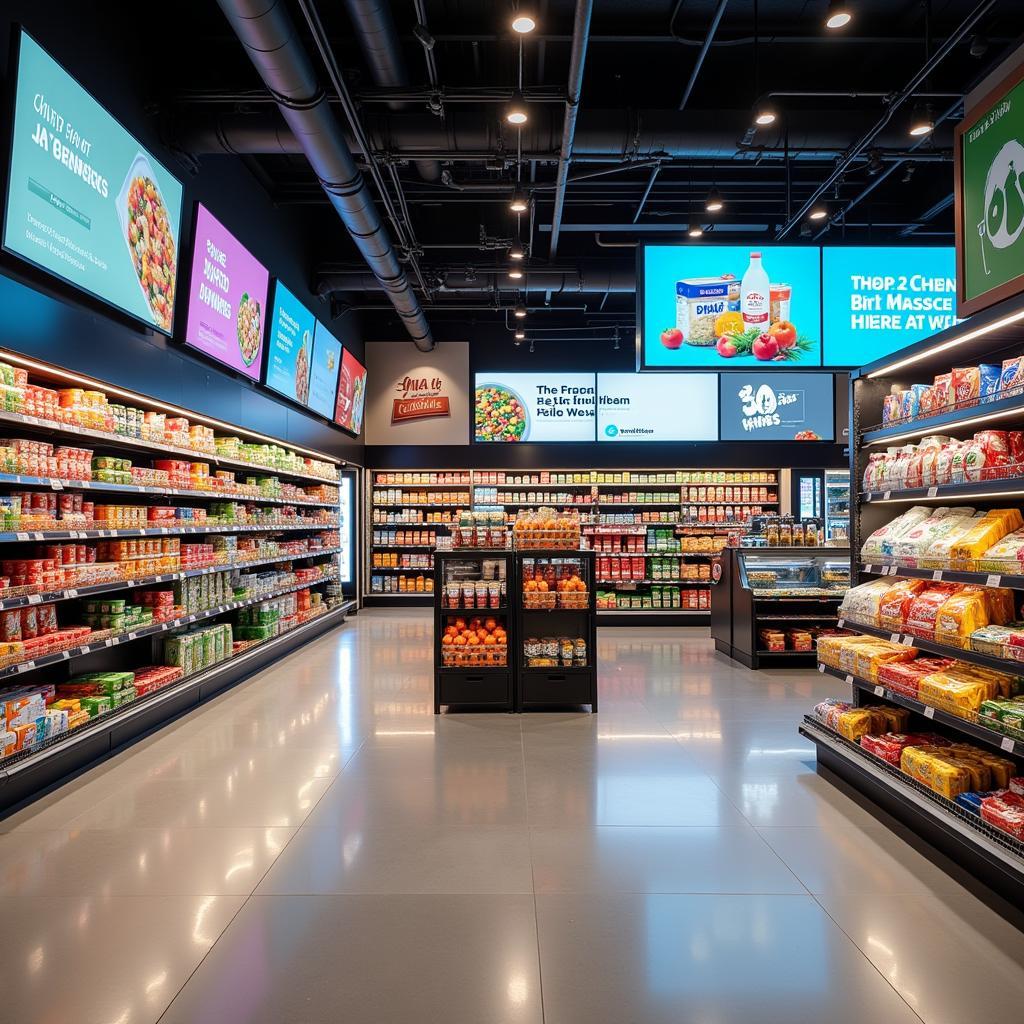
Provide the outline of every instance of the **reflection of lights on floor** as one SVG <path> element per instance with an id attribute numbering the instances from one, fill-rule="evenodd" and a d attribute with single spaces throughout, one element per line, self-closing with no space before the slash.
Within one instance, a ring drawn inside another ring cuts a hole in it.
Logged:
<path id="1" fill-rule="evenodd" d="M 192 936 L 193 941 L 198 945 L 205 947 L 209 947 L 213 943 L 214 939 L 206 935 L 203 931 L 206 916 L 215 903 L 217 898 L 214 896 L 206 896 L 202 900 L 196 912 L 193 925 Z"/>
<path id="2" fill-rule="evenodd" d="M 509 980 L 507 988 L 508 1000 L 515 1005 L 524 1005 L 529 995 L 529 987 L 526 978 L 520 975 L 514 975 Z"/>
<path id="3" fill-rule="evenodd" d="M 676 730 L 671 733 L 673 739 L 680 740 L 719 741 L 723 738 L 720 730 L 697 730 Z"/>
<path id="4" fill-rule="evenodd" d="M 165 970 L 154 976 L 146 985 L 145 990 L 146 994 L 148 995 L 152 993 L 157 989 L 163 986 L 167 978 L 167 971 Z"/>
<path id="5" fill-rule="evenodd" d="M 374 737 L 395 737 L 424 736 L 433 737 L 436 733 L 431 729 L 411 729 L 407 730 L 395 729 L 375 729 Z"/>
<path id="6" fill-rule="evenodd" d="M 45 959 L 45 954 L 44 947 L 40 945 L 30 952 L 27 963 L 28 969 L 31 973 L 35 973 L 42 969 Z"/>

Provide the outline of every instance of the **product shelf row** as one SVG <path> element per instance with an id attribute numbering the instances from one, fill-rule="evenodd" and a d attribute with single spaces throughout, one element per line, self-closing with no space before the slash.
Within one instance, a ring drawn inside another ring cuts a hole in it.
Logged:
<path id="1" fill-rule="evenodd" d="M 861 563 L 861 572 L 865 575 L 878 575 L 929 580 L 935 582 L 957 583 L 1024 590 L 1024 575 L 981 572 L 949 569 L 924 569 L 900 566 L 895 564 Z"/>
<path id="2" fill-rule="evenodd" d="M 268 533 L 327 530 L 339 528 L 338 520 L 327 522 L 317 522 L 295 524 L 237 525 L 236 524 L 129 528 L 0 532 L 0 543 L 11 543 L 31 541 L 44 542 L 50 541 L 191 535 L 214 533 Z"/>

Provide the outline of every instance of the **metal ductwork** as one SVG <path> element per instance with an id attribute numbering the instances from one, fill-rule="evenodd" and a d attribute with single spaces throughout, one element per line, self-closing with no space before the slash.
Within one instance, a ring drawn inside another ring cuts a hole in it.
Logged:
<path id="1" fill-rule="evenodd" d="M 705 111 L 588 109 L 579 112 L 573 144 L 573 162 L 641 160 L 657 157 L 727 160 L 742 152 L 756 153 L 763 150 L 781 155 L 786 147 L 781 129 L 759 129 L 750 148 L 739 144 L 750 125 L 750 110 Z M 486 160 L 499 152 L 514 160 L 517 140 L 497 119 L 473 110 L 449 110 L 443 123 L 428 113 L 370 113 L 363 121 L 373 149 L 404 159 Z M 197 109 L 178 125 L 177 147 L 190 154 L 274 154 L 303 152 L 302 148 L 277 117 L 265 113 L 217 115 Z M 875 116 L 864 111 L 793 111 L 787 113 L 790 156 L 794 159 L 830 160 L 846 151 L 851 138 L 872 125 Z M 563 113 L 550 105 L 538 105 L 522 130 L 523 160 L 558 161 L 563 127 Z M 906 149 L 906 134 L 894 126 L 875 140 L 877 149 Z M 936 130 L 936 145 L 944 145 L 942 132 Z"/>
<path id="2" fill-rule="evenodd" d="M 299 146 L 379 285 L 387 294 L 417 347 L 426 352 L 435 347 L 430 327 L 394 251 L 388 231 L 381 220 L 371 194 L 356 165 L 340 127 L 317 80 L 310 60 L 282 0 L 217 0 L 273 98 Z"/>
<path id="3" fill-rule="evenodd" d="M 635 271 L 630 268 L 602 267 L 582 267 L 575 270 L 563 271 L 527 271 L 521 281 L 510 281 L 505 270 L 477 270 L 473 272 L 448 272 L 442 275 L 436 290 L 437 294 L 475 294 L 492 292 L 496 290 L 528 292 L 551 292 L 555 294 L 581 294 L 634 293 L 636 286 Z M 325 296 L 338 292 L 371 292 L 379 290 L 380 284 L 373 275 L 359 271 L 325 274 L 318 279 L 317 293 Z"/>
<path id="4" fill-rule="evenodd" d="M 410 84 L 391 10 L 391 4 L 385 0 L 346 0 L 346 6 L 375 84 L 380 87 L 401 87 Z M 441 164 L 435 160 L 418 160 L 416 166 L 422 178 L 428 181 L 439 181 L 441 174 Z M 390 104 L 391 110 L 400 110 L 403 104 L 397 102 Z"/>

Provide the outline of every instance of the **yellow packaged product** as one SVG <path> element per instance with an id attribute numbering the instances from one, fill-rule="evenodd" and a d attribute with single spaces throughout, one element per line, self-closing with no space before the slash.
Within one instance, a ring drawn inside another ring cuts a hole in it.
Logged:
<path id="1" fill-rule="evenodd" d="M 1014 530 L 1012 510 L 991 510 L 981 519 L 973 524 L 965 533 L 961 534 L 951 548 L 951 560 L 955 566 L 965 569 L 973 569 L 975 561 L 1005 536 Z"/>
<path id="2" fill-rule="evenodd" d="M 872 711 L 879 720 L 880 725 L 879 732 L 905 733 L 909 724 L 910 713 L 907 709 L 885 705 L 865 705 L 866 709 Z"/>
<path id="3" fill-rule="evenodd" d="M 1008 588 L 986 587 L 979 587 L 978 590 L 985 600 L 990 624 L 1005 625 L 1015 621 L 1016 615 L 1016 604 L 1014 592 Z M 968 586 L 967 591 L 975 588 Z"/>
<path id="4" fill-rule="evenodd" d="M 972 776 L 964 766 L 951 764 L 941 759 L 928 748 L 908 746 L 902 750 L 900 766 L 903 772 L 939 794 L 951 800 L 961 793 L 969 791 Z"/>
<path id="5" fill-rule="evenodd" d="M 949 755 L 944 758 L 946 763 L 952 766 L 964 768 L 970 774 L 970 790 L 977 792 L 989 791 L 992 787 L 992 771 L 979 760 L 972 757 L 962 757 L 954 755 Z"/>
<path id="6" fill-rule="evenodd" d="M 1018 678 L 986 667 L 963 663 L 956 663 L 950 671 L 956 678 L 969 678 L 980 679 L 992 683 L 995 688 L 994 697 L 1008 698 L 1016 694 L 1018 690 Z"/>
<path id="7" fill-rule="evenodd" d="M 852 647 L 855 642 L 871 639 L 861 635 L 852 636 L 838 635 L 822 635 L 817 640 L 817 651 L 819 660 L 828 665 L 835 668 L 839 667 L 842 653 Z"/>
<path id="8" fill-rule="evenodd" d="M 944 672 L 938 672 L 922 677 L 919 682 L 919 699 L 924 703 L 962 716 L 968 712 L 976 712 L 984 700 L 989 699 L 989 688 L 983 680 L 967 680 L 957 679 Z"/>
<path id="9" fill-rule="evenodd" d="M 844 712 L 838 716 L 837 725 L 837 732 L 849 740 L 856 742 L 864 735 L 878 731 L 878 720 L 869 708 L 855 708 Z"/>
<path id="10" fill-rule="evenodd" d="M 916 594 L 927 586 L 926 581 L 915 579 L 903 579 L 892 585 L 880 599 L 878 609 L 878 625 L 882 628 L 894 632 L 901 632 L 907 609 L 912 599 Z"/>
<path id="11" fill-rule="evenodd" d="M 988 608 L 984 594 L 980 591 L 964 590 L 950 596 L 938 610 L 935 622 L 935 636 L 938 641 L 962 648 L 967 646 L 970 635 L 976 630 L 989 624 Z"/>
<path id="12" fill-rule="evenodd" d="M 953 749 L 956 756 L 965 760 L 970 760 L 969 752 L 973 755 L 973 759 L 986 766 L 992 774 L 991 787 L 997 789 L 1007 788 L 1010 783 L 1010 779 L 1017 774 L 1014 762 L 997 755 L 958 743 Z"/>
<path id="13" fill-rule="evenodd" d="M 863 635 L 846 638 L 852 642 L 842 645 L 839 649 L 838 663 L 837 667 L 847 672 L 853 672 L 856 658 L 860 652 L 882 651 L 895 646 L 879 638 Z"/>
<path id="14" fill-rule="evenodd" d="M 854 651 L 853 668 L 848 670 L 873 682 L 877 682 L 880 668 L 884 665 L 893 662 L 904 662 L 914 660 L 917 653 L 914 649 L 895 645 L 883 642 L 884 646 L 873 648 L 859 648 Z"/>

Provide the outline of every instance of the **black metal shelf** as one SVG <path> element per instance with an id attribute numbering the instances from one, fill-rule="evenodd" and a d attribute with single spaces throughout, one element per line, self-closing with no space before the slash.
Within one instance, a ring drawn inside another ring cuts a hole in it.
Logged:
<path id="1" fill-rule="evenodd" d="M 861 563 L 861 572 L 865 574 L 891 576 L 929 580 L 935 582 L 950 582 L 1024 590 L 1024 575 L 966 571 L 946 569 L 924 569 L 904 567 L 896 565 L 876 563 Z"/>
<path id="2" fill-rule="evenodd" d="M 286 531 L 320 531 L 340 528 L 338 522 L 328 523 L 318 522 L 313 524 L 262 524 L 258 525 L 240 524 L 97 529 L 0 532 L 0 543 L 10 543 L 32 541 L 42 542 L 64 540 L 103 539 L 135 537 L 176 536 L 217 533 L 274 533 Z"/>
<path id="3" fill-rule="evenodd" d="M 862 445 L 871 445 L 904 438 L 918 437 L 937 432 L 943 433 L 951 429 L 976 425 L 986 422 L 1004 420 L 1011 417 L 1024 415 L 1024 393 L 995 401 L 960 408 L 938 415 L 875 428 L 861 433 L 860 437 Z"/>
<path id="4" fill-rule="evenodd" d="M 874 504 L 912 502 L 925 500 L 986 499 L 1001 497 L 1024 495 L 1024 476 L 1014 478 L 987 480 L 954 484 L 943 484 L 926 487 L 897 489 L 885 489 L 861 492 L 858 497 L 861 502 Z"/>
<path id="5" fill-rule="evenodd" d="M 921 715 L 925 718 L 957 731 L 1005 754 L 1024 756 L 1024 743 L 1017 751 L 1017 741 L 1012 737 L 897 692 L 886 686 L 834 668 L 819 662 L 818 667 L 819 672 L 833 676 L 856 688 Z"/>

